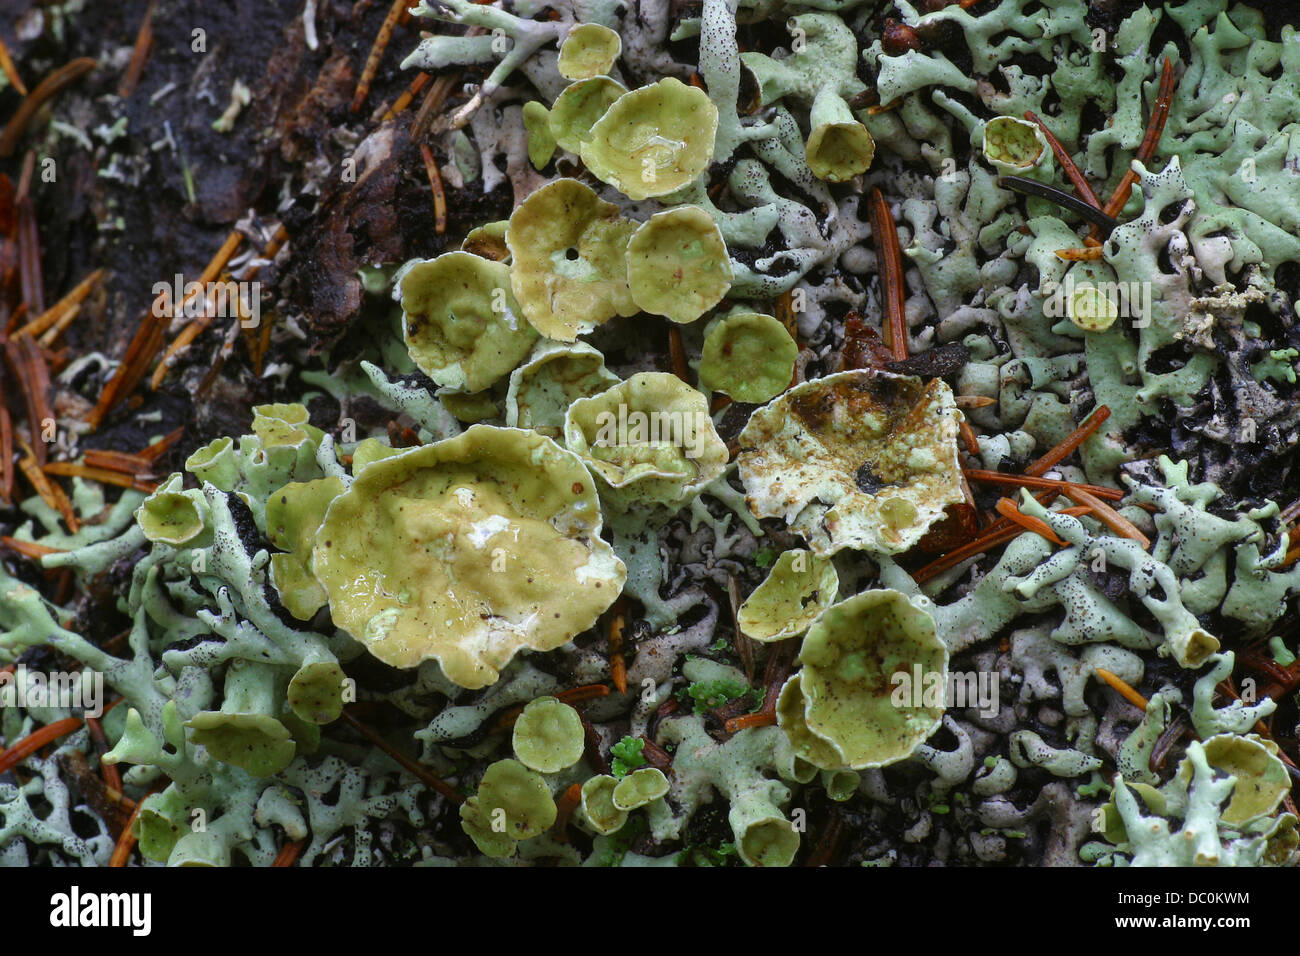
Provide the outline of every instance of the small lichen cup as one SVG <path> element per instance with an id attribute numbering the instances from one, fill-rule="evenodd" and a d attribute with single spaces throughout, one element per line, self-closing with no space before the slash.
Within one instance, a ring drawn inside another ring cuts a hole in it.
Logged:
<path id="1" fill-rule="evenodd" d="M 797 755 L 824 770 L 881 768 L 906 758 L 939 727 L 945 707 L 948 661 L 947 647 L 937 635 L 932 617 L 901 593 L 890 589 L 867 590 L 830 607 L 817 618 L 804 637 L 797 661 L 802 668 L 785 683 L 778 701 L 778 723 L 788 736 Z"/>
<path id="2" fill-rule="evenodd" d="M 739 402 L 758 403 L 770 401 L 791 385 L 799 349 L 797 344 L 783 325 L 772 316 L 748 311 L 736 310 L 712 320 L 706 328 L 699 369 L 701 387 L 722 393 Z"/>
<path id="3" fill-rule="evenodd" d="M 622 46 L 619 34 L 606 26 L 593 23 L 583 23 L 571 29 L 561 45 L 557 65 L 560 75 L 573 81 L 600 76 L 609 72 L 620 55 Z"/>
<path id="4" fill-rule="evenodd" d="M 428 260 L 411 262 L 396 275 L 394 292 L 403 307 L 403 335 L 412 361 L 438 385 L 472 393 L 480 392 L 510 373 L 530 352 L 539 335 L 529 323 L 511 293 L 510 270 L 506 265 L 457 250 Z"/>
<path id="5" fill-rule="evenodd" d="M 725 242 L 713 217 L 700 207 L 685 205 L 657 213 L 637 228 L 627 247 L 627 276 L 633 300 L 641 310 L 665 316 L 680 324 L 694 322 L 723 299 L 731 285 L 734 275 Z"/>
<path id="6" fill-rule="evenodd" d="M 619 98 L 592 128 L 591 137 L 582 144 L 580 155 L 591 174 L 636 200 L 667 195 L 690 183 L 705 171 L 711 158 L 718 125 L 718 111 L 705 92 L 671 77 L 632 91 Z"/>
<path id="7" fill-rule="evenodd" d="M 1001 116 L 991 120 L 985 125 L 982 150 L 986 160 L 1002 172 L 1023 173 L 1039 165 L 1048 149 L 1042 132 L 1036 124 L 1008 116 Z"/>

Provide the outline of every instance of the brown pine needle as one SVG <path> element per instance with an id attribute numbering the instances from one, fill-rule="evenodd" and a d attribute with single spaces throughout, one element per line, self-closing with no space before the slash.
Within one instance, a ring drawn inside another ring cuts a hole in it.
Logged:
<path id="1" fill-rule="evenodd" d="M 775 712 L 760 711 L 728 719 L 724 726 L 727 733 L 734 734 L 744 729 L 774 725 L 778 722 Z"/>
<path id="2" fill-rule="evenodd" d="M 50 547 L 31 542 L 24 541 L 7 536 L 0 536 L 0 544 L 32 560 L 38 561 L 45 556 L 51 554 L 63 553 L 63 549 Z"/>
<path id="3" fill-rule="evenodd" d="M 1099 245 L 1076 248 L 1068 248 L 1055 250 L 1054 254 L 1063 261 L 1096 261 L 1103 258 L 1104 247 Z"/>
<path id="4" fill-rule="evenodd" d="M 689 385 L 689 368 L 679 326 L 671 320 L 667 320 L 668 324 L 669 350 L 673 371 L 681 381 Z"/>
<path id="5" fill-rule="evenodd" d="M 611 680 L 620 694 L 627 694 L 626 665 L 622 649 L 626 621 L 625 610 L 625 602 L 620 598 L 616 603 L 610 619 L 608 638 Z"/>
<path id="6" fill-rule="evenodd" d="M 384 20 L 366 61 L 350 108 L 352 113 L 358 113 L 366 99 L 384 53 L 399 19 L 409 0 L 395 0 Z"/>
<path id="7" fill-rule="evenodd" d="M 728 573 L 727 590 L 729 607 L 732 621 L 734 638 L 733 644 L 741 663 L 748 682 L 752 683 L 755 670 L 755 642 L 742 631 L 738 617 L 741 601 L 737 579 L 734 574 Z"/>
<path id="8" fill-rule="evenodd" d="M 1167 119 L 1175 87 L 1172 61 L 1166 56 L 1163 65 L 1156 99 L 1143 137 L 1134 158 L 1144 164 L 1149 163 L 1161 138 Z M 1132 188 L 1139 176 L 1134 172 L 1131 162 L 1105 206 L 1105 212 L 1112 217 L 1117 216 L 1129 199 Z M 1094 228 L 1089 235 L 1094 238 L 1100 237 L 1100 229 Z"/>
<path id="9" fill-rule="evenodd" d="M 105 270 L 101 268 L 91 273 L 57 303 L 39 316 L 16 331 L 12 337 L 17 338 L 24 335 L 38 336 L 59 323 L 68 311 L 73 310 L 85 300 L 104 275 Z"/>
<path id="10" fill-rule="evenodd" d="M 29 756 L 58 739 L 80 728 L 83 722 L 80 718 L 69 717 L 46 725 L 19 741 L 12 747 L 0 753 L 0 775 L 3 775 Z"/>
<path id="11" fill-rule="evenodd" d="M 151 462 L 141 456 L 122 452 L 101 450 L 86 450 L 82 459 L 87 467 L 103 469 L 130 475 L 135 475 L 147 470 L 150 466 Z"/>
<path id="12" fill-rule="evenodd" d="M 1075 431 L 1060 443 L 1026 468 L 1024 473 L 1031 477 L 1040 477 L 1071 454 L 1110 417 L 1110 409 L 1104 405 L 1099 405 Z"/>
<path id="13" fill-rule="evenodd" d="M 121 834 L 116 844 L 109 863 L 109 868 L 121 868 L 126 867 L 137 841 L 136 837 L 133 831 L 135 822 L 148 797 L 158 790 L 154 789 L 138 802 L 124 826 Z"/>
<path id="14" fill-rule="evenodd" d="M 0 68 L 20 95 L 27 96 L 28 91 L 12 60 L 9 52 L 2 38 L 0 38 Z"/>
<path id="15" fill-rule="evenodd" d="M 1057 535 L 1048 523 L 1036 517 L 1022 513 L 1014 501 L 1009 498 L 1000 498 L 996 504 L 996 511 L 1024 529 L 1038 534 L 1054 544 L 1064 547 L 1068 544 Z"/>
<path id="16" fill-rule="evenodd" d="M 272 868 L 287 868 L 293 866 L 300 854 L 307 841 L 304 839 L 287 843 L 279 852 L 272 864 Z"/>
<path id="17" fill-rule="evenodd" d="M 64 477 L 77 477 L 104 484 L 133 489 L 150 493 L 157 490 L 157 483 L 139 478 L 132 474 L 126 474 L 119 471 L 73 462 L 50 462 L 42 469 L 46 474 Z"/>
<path id="18" fill-rule="evenodd" d="M 1099 498 L 1112 501 L 1120 501 L 1125 494 L 1122 490 L 1093 485 L 1071 483 L 1058 479 L 1053 479 L 1034 476 L 1018 475 L 980 469 L 964 469 L 963 473 L 970 481 L 998 484 L 1003 484 L 1031 488 L 1064 490 L 1069 486 L 1089 492 Z"/>
<path id="19" fill-rule="evenodd" d="M 414 79 L 407 90 L 403 92 L 389 109 L 382 115 L 381 122 L 388 122 L 407 109 L 414 98 L 432 78 L 430 74 L 421 71 Z"/>
<path id="20" fill-rule="evenodd" d="M 45 503 L 60 513 L 71 532 L 75 534 L 81 528 L 71 502 L 61 487 L 49 481 L 30 448 L 24 444 L 26 455 L 19 462 L 20 469 Z"/>
<path id="21" fill-rule="evenodd" d="M 1103 209 L 1100 200 L 1068 152 L 1043 120 L 1031 110 L 1026 110 L 1023 116 L 1028 120 L 1038 126 L 1066 176 L 1081 199 L 1097 209 Z"/>
<path id="22" fill-rule="evenodd" d="M 1068 483 L 1063 493 L 1077 504 L 1091 508 L 1095 517 L 1110 530 L 1123 537 L 1137 541 L 1146 550 L 1150 550 L 1151 542 L 1135 525 L 1086 487 Z"/>
<path id="23" fill-rule="evenodd" d="M 464 795 L 409 757 L 399 751 L 389 742 L 346 710 L 342 711 L 341 718 L 357 732 L 375 746 L 377 746 L 401 766 L 430 788 L 436 791 L 455 803 L 462 803 L 465 799 Z"/>
<path id="24" fill-rule="evenodd" d="M 24 398 L 30 436 L 36 443 L 34 454 L 38 464 L 43 466 L 48 457 L 45 442 L 40 440 L 48 422 L 54 420 L 54 414 L 49 404 L 48 395 L 50 385 L 49 372 L 43 352 L 29 335 L 16 340 L 5 340 L 4 345 L 5 357 L 18 382 Z"/>
<path id="25" fill-rule="evenodd" d="M 39 338 L 38 343 L 42 348 L 51 348 L 57 339 L 78 316 L 81 310 L 81 305 L 75 305 L 63 314 L 54 325 L 50 328 Z"/>
<path id="26" fill-rule="evenodd" d="M 997 404 L 997 399 L 986 396 L 979 396 L 957 395 L 954 400 L 959 408 L 976 409 L 991 406 Z"/>
<path id="27" fill-rule="evenodd" d="M 1118 676 L 1103 668 L 1094 668 L 1097 676 L 1116 691 L 1129 702 L 1144 712 L 1148 706 L 1148 700 L 1130 685 Z"/>
<path id="28" fill-rule="evenodd" d="M 573 783 L 567 787 L 556 803 L 557 814 L 552 829 L 557 842 L 564 843 L 568 842 L 567 828 L 574 812 L 581 803 L 581 784 Z"/>
<path id="29" fill-rule="evenodd" d="M 0 406 L 0 497 L 7 502 L 12 502 L 15 482 L 13 433 L 11 416 L 7 407 Z"/>
<path id="30" fill-rule="evenodd" d="M 97 753 L 101 757 L 109 748 L 109 743 L 106 735 L 98 719 L 86 715 L 85 720 Z M 105 782 L 110 789 L 115 792 L 119 801 L 126 799 L 122 795 L 122 783 L 119 770 L 115 764 L 106 764 L 100 759 L 100 769 Z"/>
<path id="31" fill-rule="evenodd" d="M 85 419 L 91 430 L 96 430 L 109 412 L 123 399 L 133 391 L 150 363 L 162 347 L 169 318 L 166 310 L 159 305 L 144 315 L 117 369 L 106 385 L 97 402 Z M 165 294 L 155 301 L 162 303 Z"/>
<path id="32" fill-rule="evenodd" d="M 182 426 L 138 452 L 139 457 L 151 463 L 172 447 L 184 433 L 186 427 Z"/>
<path id="33" fill-rule="evenodd" d="M 432 193 L 435 217 L 435 232 L 439 235 L 445 234 L 448 220 L 446 194 L 437 161 L 430 147 L 424 143 L 420 143 L 420 150 Z"/>
<path id="34" fill-rule="evenodd" d="M 886 343 L 896 361 L 902 361 L 908 358 L 904 276 L 896 224 L 881 191 L 874 186 L 870 198 L 870 217 L 873 241 L 876 249 L 881 288 L 883 317 L 882 328 L 888 339 Z"/>
<path id="35" fill-rule="evenodd" d="M 945 555 L 930 562 L 911 575 L 917 584 L 921 584 L 958 565 L 969 558 L 974 557 L 1012 540 L 1023 532 L 1022 528 L 1008 521 L 1007 525 L 985 533 L 975 539 Z"/>
<path id="36" fill-rule="evenodd" d="M 963 443 L 968 453 L 972 455 L 978 455 L 980 451 L 978 439 L 972 427 L 968 421 L 963 418 L 959 423 L 959 432 Z"/>
<path id="37" fill-rule="evenodd" d="M 152 21 L 156 6 L 157 0 L 150 0 L 138 30 L 131 58 L 118 91 L 118 96 L 123 99 L 129 98 L 137 87 L 153 43 Z"/>
<path id="38" fill-rule="evenodd" d="M 26 96 L 0 136 L 0 158 L 12 157 L 30 122 L 42 105 L 66 86 L 97 67 L 95 59 L 84 57 L 76 59 L 53 71 L 32 92 Z"/>
<path id="39" fill-rule="evenodd" d="M 571 705 L 606 696 L 610 693 L 609 687 L 602 684 L 595 684 L 591 685 L 584 685 L 566 690 L 555 694 L 556 699 Z"/>

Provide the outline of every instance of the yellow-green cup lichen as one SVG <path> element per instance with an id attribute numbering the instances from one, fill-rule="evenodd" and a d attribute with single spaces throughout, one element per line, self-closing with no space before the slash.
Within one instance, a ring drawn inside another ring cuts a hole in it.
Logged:
<path id="1" fill-rule="evenodd" d="M 251 430 L 261 441 L 263 448 L 284 447 L 298 447 L 308 443 L 319 444 L 325 435 L 322 430 L 310 424 L 308 409 L 300 403 L 274 403 L 253 407 L 254 416 Z"/>
<path id="2" fill-rule="evenodd" d="M 567 704 L 553 697 L 539 697 L 528 703 L 514 723 L 512 739 L 513 749 L 518 759 L 529 768 L 544 773 L 555 773 L 574 765 L 583 755 L 585 740 L 583 725 L 577 711 Z"/>
<path id="3" fill-rule="evenodd" d="M 186 724 L 192 729 L 191 742 L 205 747 L 218 760 L 238 767 L 254 777 L 268 777 L 284 769 L 292 761 L 296 748 L 290 732 L 279 720 L 267 714 L 233 713 L 206 711 L 195 715 Z"/>
<path id="4" fill-rule="evenodd" d="M 266 503 L 267 534 L 272 544 L 284 552 L 271 555 L 271 579 L 283 605 L 298 620 L 308 621 L 326 602 L 326 594 L 309 567 L 315 534 L 330 504 L 346 487 L 341 477 L 330 477 L 301 483 L 290 483 L 271 495 Z"/>
<path id="5" fill-rule="evenodd" d="M 438 392 L 438 398 L 449 413 L 459 421 L 468 424 L 477 423 L 500 417 L 501 411 L 499 399 L 492 390 L 472 393 L 443 389 Z"/>
<path id="6" fill-rule="evenodd" d="M 706 329 L 699 370 L 701 386 L 722 393 L 739 402 L 754 403 L 768 402 L 791 385 L 799 349 L 797 344 L 783 325 L 772 316 L 751 312 L 737 311 L 714 319 Z"/>
<path id="7" fill-rule="evenodd" d="M 658 213 L 640 225 L 632 236 L 627 249 L 627 274 L 633 300 L 642 310 L 665 316 L 678 323 L 693 322 L 723 299 L 731 285 L 734 275 L 725 242 L 713 217 L 700 207 L 687 205 Z"/>
<path id="8" fill-rule="evenodd" d="M 504 759 L 491 764 L 483 775 L 477 793 L 461 805 L 462 828 L 488 856 L 508 856 L 513 850 L 513 842 L 531 838 L 544 832 L 555 823 L 557 808 L 544 778 L 515 759 Z"/>
<path id="9" fill-rule="evenodd" d="M 617 807 L 614 802 L 613 794 L 619 783 L 617 779 L 608 775 L 596 775 L 584 782 L 581 788 L 580 809 L 584 818 L 597 833 L 603 835 L 611 835 L 623 827 L 628 818 L 628 812 Z"/>
<path id="10" fill-rule="evenodd" d="M 544 335 L 554 340 L 570 342 L 616 315 L 629 316 L 639 311 L 628 288 L 626 250 L 636 224 L 620 215 L 617 206 L 601 200 L 591 188 L 572 179 L 561 179 L 537 189 L 514 210 L 505 239 L 511 254 L 510 285 L 528 321 Z"/>
<path id="11" fill-rule="evenodd" d="M 804 633 L 821 612 L 836 600 L 839 585 L 838 576 L 832 561 L 803 550 L 789 550 L 780 555 L 766 578 L 743 603 L 736 614 L 739 627 L 746 636 L 761 642 L 773 642 L 799 636 Z"/>
<path id="12" fill-rule="evenodd" d="M 413 362 L 438 385 L 473 393 L 483 390 L 505 376 L 530 352 L 539 335 L 526 321 L 510 290 L 510 270 L 506 265 L 456 250 L 433 259 L 410 264 L 398 274 L 396 286 L 403 310 L 404 339 Z"/>
<path id="13" fill-rule="evenodd" d="M 1291 788 L 1291 778 L 1284 763 L 1278 758 L 1279 749 L 1277 744 L 1256 734 L 1237 735 L 1227 733 L 1211 736 L 1203 742 L 1205 758 L 1213 770 L 1236 778 L 1231 799 L 1221 814 L 1222 822 L 1240 827 L 1253 819 L 1274 814 Z M 1184 791 L 1192 782 L 1192 766 L 1185 759 L 1179 767 L 1176 779 L 1178 787 Z"/>
<path id="14" fill-rule="evenodd" d="M 493 261 L 503 261 L 509 257 L 509 251 L 506 244 L 505 238 L 509 223 L 508 220 L 499 220 L 470 230 L 461 244 L 462 251 Z"/>
<path id="15" fill-rule="evenodd" d="M 878 589 L 860 593 L 825 610 L 805 634 L 798 661 L 803 667 L 786 683 L 778 703 L 778 721 L 800 756 L 825 770 L 877 768 L 903 760 L 939 726 L 943 714 L 947 682 L 948 653 L 929 614 L 910 603 L 906 596 L 894 590 Z"/>
<path id="16" fill-rule="evenodd" d="M 397 455 L 402 453 L 403 449 L 394 448 L 375 438 L 366 438 L 355 447 L 352 457 L 352 471 L 354 475 L 358 474 L 364 467 L 372 462 Z"/>
<path id="17" fill-rule="evenodd" d="M 594 395 L 617 383 L 619 378 L 605 367 L 603 353 L 584 342 L 562 343 L 544 341 L 539 343 L 527 361 L 511 373 L 507 396 L 505 421 L 508 426 L 533 429 L 562 442 L 565 412 L 576 399 Z"/>
<path id="18" fill-rule="evenodd" d="M 791 865 L 798 851 L 800 840 L 799 834 L 793 823 L 768 805 L 757 802 L 748 802 L 732 806 L 729 812 L 728 821 L 735 835 L 738 854 L 746 865 L 764 867 L 785 867 Z"/>
<path id="19" fill-rule="evenodd" d="M 629 811 L 637 809 L 663 797 L 669 791 L 669 783 L 663 772 L 656 768 L 644 768 L 635 771 L 618 782 L 612 793 L 612 803 L 618 810 Z"/>
<path id="20" fill-rule="evenodd" d="M 990 163 L 1003 172 L 1020 173 L 1036 167 L 1042 161 L 1047 149 L 1046 141 L 1039 126 L 1013 117 L 1003 116 L 990 120 L 984 128 L 983 141 L 983 154 Z"/>
<path id="21" fill-rule="evenodd" d="M 336 661 L 319 660 L 305 663 L 293 676 L 287 689 L 287 701 L 292 711 L 298 718 L 311 724 L 322 725 L 330 723 L 339 718 L 343 707 L 345 673 Z"/>
<path id="22" fill-rule="evenodd" d="M 724 471 L 729 455 L 709 416 L 705 396 L 670 373 L 647 372 L 638 374 L 594 396 L 575 401 L 566 413 L 565 440 L 567 447 L 582 458 L 602 484 L 602 499 L 622 511 L 639 505 L 679 507 Z"/>
<path id="23" fill-rule="evenodd" d="M 210 517 L 206 500 L 201 492 L 196 490 L 183 490 L 183 476 L 176 472 L 147 498 L 135 512 L 136 520 L 148 541 L 175 546 L 197 546 L 211 539 Z"/>
<path id="24" fill-rule="evenodd" d="M 522 119 L 528 139 L 528 150 L 529 160 L 535 169 L 540 170 L 548 164 L 558 146 L 550 125 L 550 112 L 543 103 L 536 101 L 529 101 L 522 107 Z M 467 249 L 462 243 L 462 250 L 475 251 Z M 496 255 L 485 258 L 497 259 Z"/>
<path id="25" fill-rule="evenodd" d="M 229 493 L 235 488 L 240 479 L 238 457 L 234 449 L 234 443 L 231 437 L 226 436 L 217 439 L 196 451 L 186 459 L 185 470 L 192 474 L 201 482 L 210 483 L 220 491 Z"/>
<path id="26" fill-rule="evenodd" d="M 705 92 L 671 77 L 629 92 L 616 101 L 593 127 L 590 138 L 581 145 L 581 157 L 590 172 L 636 201 L 669 194 L 692 182 L 706 170 L 712 155 L 718 124 L 718 111 Z"/>
<path id="27" fill-rule="evenodd" d="M 592 23 L 576 25 L 568 34 L 561 45 L 557 65 L 560 75 L 571 80 L 579 80 L 596 77 L 609 72 L 621 53 L 621 39 L 618 33 L 607 27 Z"/>
<path id="28" fill-rule="evenodd" d="M 225 868 L 231 865 L 230 842 L 226 836 L 217 832 L 199 831 L 192 831 L 186 833 L 177 840 L 167 860 L 168 867 L 198 867 Z"/>
<path id="29" fill-rule="evenodd" d="M 809 169 L 820 179 L 831 182 L 844 182 L 865 172 L 870 166 L 874 157 L 875 143 L 866 127 L 854 118 L 848 105 L 833 89 L 823 88 L 813 102 L 810 117 L 810 132 L 805 149 L 805 156 Z"/>
<path id="30" fill-rule="evenodd" d="M 608 77 L 596 76 L 591 78 L 579 80 L 568 87 L 557 97 L 549 113 L 549 128 L 553 139 L 559 147 L 575 154 L 579 153 L 584 142 L 591 137 L 594 125 L 617 100 L 627 92 L 626 88 Z"/>
<path id="31" fill-rule="evenodd" d="M 328 594 L 331 617 L 386 664 L 410 668 L 435 658 L 449 679 L 472 690 L 495 682 L 501 669 L 520 649 L 553 650 L 591 626 L 620 593 L 626 570 L 600 536 L 602 520 L 594 482 L 579 458 L 536 432 L 476 424 L 460 435 L 369 464 L 334 502 L 316 535 L 312 568 Z"/>
<path id="32" fill-rule="evenodd" d="M 779 517 L 805 537 L 814 552 L 827 556 L 847 547 L 888 554 L 901 553 L 914 545 L 931 525 L 943 517 L 947 506 L 964 500 L 957 446 L 959 413 L 950 389 L 939 379 L 927 380 L 866 369 L 837 373 L 797 385 L 754 413 L 741 433 L 738 468 L 752 512 L 760 518 Z"/>

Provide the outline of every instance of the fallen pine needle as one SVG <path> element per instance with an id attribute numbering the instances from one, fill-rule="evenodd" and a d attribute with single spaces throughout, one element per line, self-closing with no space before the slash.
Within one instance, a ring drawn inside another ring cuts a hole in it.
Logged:
<path id="1" fill-rule="evenodd" d="M 19 741 L 12 747 L 0 753 L 0 775 L 6 773 L 27 757 L 61 737 L 73 732 L 82 726 L 83 720 L 70 717 L 46 725 Z"/>
<path id="2" fill-rule="evenodd" d="M 1145 712 L 1148 706 L 1148 700 L 1121 678 L 1106 669 L 1100 668 L 1095 668 L 1095 674 L 1132 704 Z"/>

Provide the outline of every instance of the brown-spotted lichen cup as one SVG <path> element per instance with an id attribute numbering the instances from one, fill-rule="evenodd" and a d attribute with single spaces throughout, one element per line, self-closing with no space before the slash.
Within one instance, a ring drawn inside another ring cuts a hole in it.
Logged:
<path id="1" fill-rule="evenodd" d="M 752 512 L 760 518 L 779 517 L 805 538 L 814 552 L 827 556 L 847 547 L 891 555 L 912 547 L 932 524 L 943 518 L 945 507 L 963 500 L 957 448 L 958 414 L 950 388 L 939 379 L 928 380 L 869 370 L 853 370 L 802 383 L 755 412 L 740 435 L 739 471 Z"/>
<path id="2" fill-rule="evenodd" d="M 691 323 L 720 302 L 730 288 L 734 275 L 725 242 L 713 217 L 700 207 L 685 205 L 658 213 L 639 226 L 630 241 L 627 249 L 628 281 L 634 301 L 644 311 L 665 316 L 677 323 Z"/>

